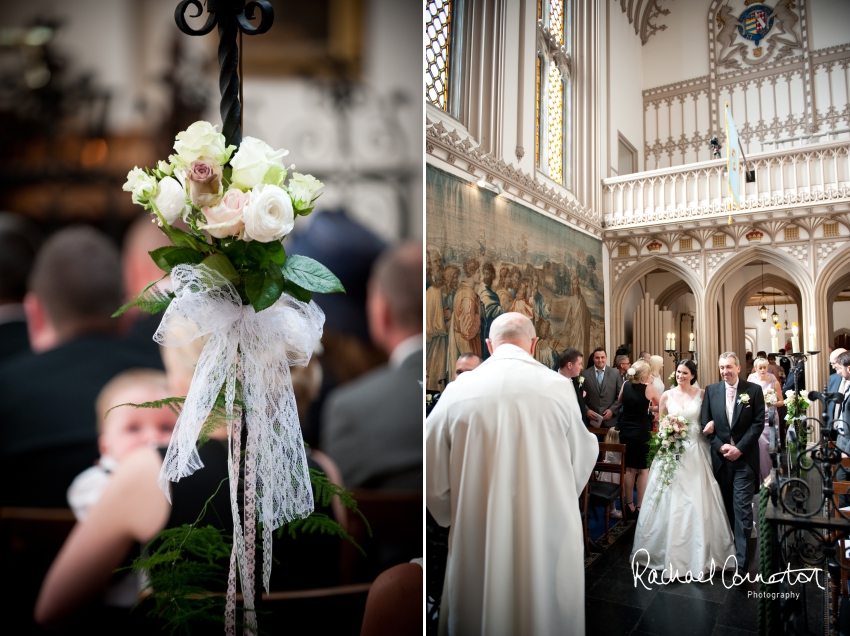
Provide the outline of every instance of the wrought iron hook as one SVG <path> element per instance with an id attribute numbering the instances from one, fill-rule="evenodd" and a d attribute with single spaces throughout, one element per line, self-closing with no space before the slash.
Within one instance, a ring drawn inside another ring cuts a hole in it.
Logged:
<path id="1" fill-rule="evenodd" d="M 189 17 L 195 18 L 200 16 L 203 10 L 200 0 L 181 0 L 175 10 L 175 21 L 179 29 L 187 35 L 200 36 L 210 33 L 214 27 L 218 26 L 219 40 L 218 54 L 220 69 L 219 86 L 221 95 L 220 110 L 223 125 L 222 129 L 227 145 L 241 145 L 242 136 L 239 64 L 239 51 L 235 41 L 238 32 L 248 35 L 259 35 L 267 32 L 272 26 L 274 19 L 273 6 L 266 0 L 253 0 L 247 3 L 243 0 L 207 0 L 207 8 L 209 15 L 205 24 L 199 29 L 193 29 L 186 21 L 186 13 L 191 7 L 197 12 Z M 259 10 L 259 23 L 255 26 L 249 22 L 255 18 L 255 10 Z"/>

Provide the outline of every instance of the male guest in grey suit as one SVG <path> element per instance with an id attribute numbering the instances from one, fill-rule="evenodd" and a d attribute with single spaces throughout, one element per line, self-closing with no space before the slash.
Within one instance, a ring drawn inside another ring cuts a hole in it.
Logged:
<path id="1" fill-rule="evenodd" d="M 375 263 L 369 283 L 367 306 L 370 335 L 375 343 L 390 355 L 388 364 L 336 389 L 329 396 L 324 410 L 320 435 L 321 447 L 339 466 L 345 486 L 396 489 L 422 489 L 422 435 L 423 402 L 421 385 L 423 361 L 422 328 L 422 245 L 410 242 L 385 251 Z"/>
<path id="2" fill-rule="evenodd" d="M 759 468 L 758 439 L 763 430 L 765 417 L 765 403 L 761 386 L 739 378 L 740 364 L 737 355 L 732 352 L 723 352 L 719 359 L 719 368 L 723 381 L 709 385 L 705 391 L 701 417 L 703 429 L 711 445 L 713 469 L 721 490 L 734 537 L 737 567 L 745 572 L 748 568 L 747 547 L 753 524 L 752 501 L 758 480 Z"/>
<path id="3" fill-rule="evenodd" d="M 617 415 L 621 407 L 618 398 L 623 381 L 622 376 L 618 370 L 606 366 L 607 356 L 603 348 L 599 347 L 592 352 L 591 359 L 593 366 L 583 371 L 586 409 L 585 414 L 590 426 L 611 428 L 616 425 Z"/>

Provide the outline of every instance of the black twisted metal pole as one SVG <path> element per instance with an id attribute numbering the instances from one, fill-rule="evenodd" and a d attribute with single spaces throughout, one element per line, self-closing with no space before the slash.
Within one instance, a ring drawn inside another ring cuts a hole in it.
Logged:
<path id="1" fill-rule="evenodd" d="M 188 35 L 199 36 L 209 34 L 217 24 L 220 41 L 218 52 L 220 70 L 219 85 L 221 97 L 220 110 L 223 125 L 222 129 L 227 145 L 241 145 L 242 135 L 240 81 L 240 52 L 235 38 L 239 32 L 249 35 L 263 34 L 271 28 L 274 18 L 273 8 L 267 0 L 259 0 L 248 2 L 244 0 L 207 0 L 208 19 L 201 29 L 193 29 L 186 20 L 186 12 L 191 6 L 196 12 L 191 17 L 199 17 L 203 9 L 200 0 L 181 0 L 175 10 L 175 20 L 179 29 Z M 254 10 L 259 10 L 259 23 L 255 26 L 249 21 L 255 18 Z"/>

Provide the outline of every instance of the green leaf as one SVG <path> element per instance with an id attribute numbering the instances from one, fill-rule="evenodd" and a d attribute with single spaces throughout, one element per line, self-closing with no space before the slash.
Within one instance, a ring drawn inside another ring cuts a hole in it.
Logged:
<path id="1" fill-rule="evenodd" d="M 229 164 L 223 168 L 222 175 L 223 186 L 225 191 L 228 189 L 232 182 L 232 168 Z"/>
<path id="2" fill-rule="evenodd" d="M 249 272 L 246 281 L 246 290 L 249 300 L 257 313 L 269 307 L 275 303 L 283 292 L 283 287 L 284 281 L 280 269 L 276 263 L 270 261 L 268 269 Z"/>
<path id="3" fill-rule="evenodd" d="M 285 263 L 287 257 L 283 245 L 276 240 L 266 244 L 266 252 L 270 260 L 281 266 Z"/>
<path id="4" fill-rule="evenodd" d="M 261 270 L 267 269 L 269 259 L 266 244 L 256 241 L 252 241 L 247 244 L 245 254 L 248 260 L 258 265 Z"/>
<path id="5" fill-rule="evenodd" d="M 240 277 L 227 255 L 220 253 L 215 253 L 202 260 L 201 264 L 205 265 L 216 271 L 232 282 L 238 282 Z"/>
<path id="6" fill-rule="evenodd" d="M 209 244 L 195 236 L 177 228 L 171 226 L 164 222 L 161 227 L 162 231 L 166 234 L 175 246 L 187 247 L 197 251 L 206 253 L 211 251 L 211 247 Z"/>
<path id="7" fill-rule="evenodd" d="M 283 288 L 283 292 L 302 302 L 309 303 L 314 293 L 304 289 L 290 280 L 285 280 Z"/>
<path id="8" fill-rule="evenodd" d="M 249 244 L 244 241 L 231 238 L 219 240 L 219 249 L 226 254 L 232 263 L 236 266 L 248 266 L 248 261 L 246 254 L 246 249 Z"/>
<path id="9" fill-rule="evenodd" d="M 198 264 L 204 260 L 203 254 L 193 249 L 174 245 L 161 247 L 149 252 L 150 256 L 158 267 L 165 272 L 170 273 L 173 267 L 180 264 Z"/>
<path id="10" fill-rule="evenodd" d="M 322 264 L 308 257 L 296 255 L 290 255 L 281 269 L 286 278 L 308 291 L 319 293 L 345 292 L 344 288 L 338 278 Z"/>

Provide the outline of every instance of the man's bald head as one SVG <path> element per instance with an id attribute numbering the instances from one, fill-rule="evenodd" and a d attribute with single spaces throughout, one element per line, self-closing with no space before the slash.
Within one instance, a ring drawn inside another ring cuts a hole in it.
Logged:
<path id="1" fill-rule="evenodd" d="M 511 312 L 502 315 L 495 319 L 491 325 L 488 342 L 491 353 L 503 344 L 513 344 L 533 355 L 533 347 L 537 339 L 533 323 L 528 317 L 516 312 Z"/>
<path id="2" fill-rule="evenodd" d="M 830 364 L 834 364 L 839 355 L 843 353 L 848 350 L 842 348 L 837 348 L 830 354 L 829 359 Z"/>

